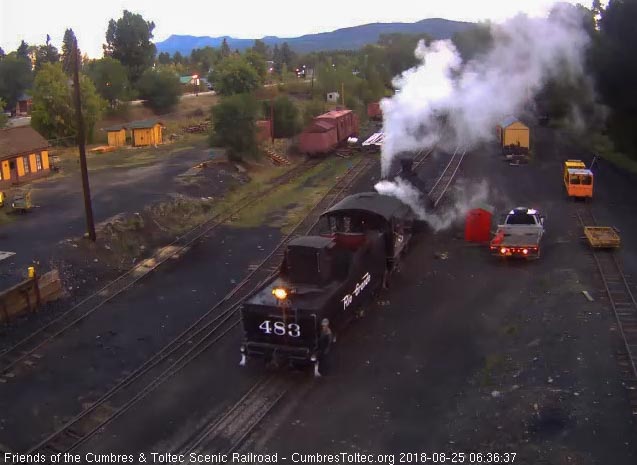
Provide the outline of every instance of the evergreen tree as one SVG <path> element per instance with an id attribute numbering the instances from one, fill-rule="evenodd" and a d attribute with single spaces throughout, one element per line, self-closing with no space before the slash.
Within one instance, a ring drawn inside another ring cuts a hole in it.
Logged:
<path id="1" fill-rule="evenodd" d="M 29 53 L 29 47 L 27 43 L 23 40 L 22 40 L 19 47 L 18 48 L 16 53 L 18 58 L 21 58 L 30 60 Z"/>
<path id="2" fill-rule="evenodd" d="M 230 48 L 227 42 L 227 39 L 224 37 L 221 47 L 221 54 L 222 58 L 227 58 L 229 55 L 230 57 L 231 52 Z"/>
<path id="3" fill-rule="evenodd" d="M 64 71 L 67 75 L 72 75 L 73 66 L 72 49 L 73 51 L 74 42 L 76 39 L 73 30 L 69 28 L 65 30 L 62 46 L 62 52 L 61 57 L 62 67 Z M 79 55 L 79 49 L 78 52 Z"/>

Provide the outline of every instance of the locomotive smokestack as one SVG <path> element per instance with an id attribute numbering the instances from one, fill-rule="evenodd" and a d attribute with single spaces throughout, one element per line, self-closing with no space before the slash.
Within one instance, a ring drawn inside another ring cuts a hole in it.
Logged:
<path id="1" fill-rule="evenodd" d="M 409 175 L 413 174 L 413 160 L 408 158 L 404 158 L 400 160 L 401 170 L 401 174 L 404 175 Z"/>

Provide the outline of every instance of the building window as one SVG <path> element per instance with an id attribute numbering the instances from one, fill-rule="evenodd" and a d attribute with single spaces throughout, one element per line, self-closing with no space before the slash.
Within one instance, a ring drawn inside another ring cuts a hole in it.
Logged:
<path id="1" fill-rule="evenodd" d="M 43 170 L 42 169 L 42 159 L 41 154 L 37 154 L 35 155 L 36 163 L 36 167 L 37 171 Z"/>
<path id="2" fill-rule="evenodd" d="M 24 173 L 25 175 L 30 173 L 30 170 L 28 157 L 24 156 L 26 157 L 22 157 L 23 165 L 24 169 Z"/>

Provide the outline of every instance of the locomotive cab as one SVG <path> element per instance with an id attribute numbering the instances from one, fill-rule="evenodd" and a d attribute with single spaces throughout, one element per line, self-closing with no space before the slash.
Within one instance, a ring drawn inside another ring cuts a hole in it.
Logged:
<path id="1" fill-rule="evenodd" d="M 347 197 L 325 212 L 320 219 L 320 235 L 297 237 L 288 243 L 278 274 L 267 281 L 244 301 L 241 310 L 244 339 L 241 349 L 241 365 L 245 364 L 248 358 L 259 358 L 267 360 L 287 360 L 315 364 L 316 370 L 319 354 L 320 322 L 328 318 L 331 330 L 336 331 L 342 328 L 358 314 L 360 309 L 383 284 L 398 258 L 410 240 L 413 217 L 411 210 L 397 199 L 375 193 L 364 193 Z"/>
<path id="2" fill-rule="evenodd" d="M 385 241 L 387 268 L 392 269 L 405 249 L 413 234 L 414 216 L 410 208 L 394 197 L 383 195 L 373 192 L 367 192 L 350 196 L 335 205 L 323 214 L 321 220 L 321 235 L 329 236 L 342 243 L 355 243 L 361 240 L 361 235 L 372 230 L 381 233 L 384 237 Z"/>

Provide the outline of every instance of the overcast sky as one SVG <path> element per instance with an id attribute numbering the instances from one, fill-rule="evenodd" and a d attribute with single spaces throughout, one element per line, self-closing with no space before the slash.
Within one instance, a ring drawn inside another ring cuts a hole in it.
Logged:
<path id="1" fill-rule="evenodd" d="M 0 45 L 7 53 L 16 49 L 22 39 L 31 44 L 44 44 L 47 32 L 59 49 L 65 28 L 71 27 L 77 35 L 80 48 L 92 57 L 100 57 L 109 19 L 120 17 L 124 9 L 141 14 L 146 19 L 155 22 L 154 41 L 160 41 L 172 34 L 219 36 L 227 35 L 240 38 L 258 38 L 268 35 L 291 37 L 310 33 L 325 32 L 340 28 L 374 22 L 411 22 L 434 17 L 466 21 L 494 20 L 500 21 L 521 11 L 534 15 L 544 13 L 554 0 L 395 0 L 379 2 L 358 0 L 323 0 L 319 1 L 295 0 L 266 1 L 262 0 L 221 1 L 114 0 L 0 0 Z M 586 5 L 591 2 L 583 0 Z"/>

